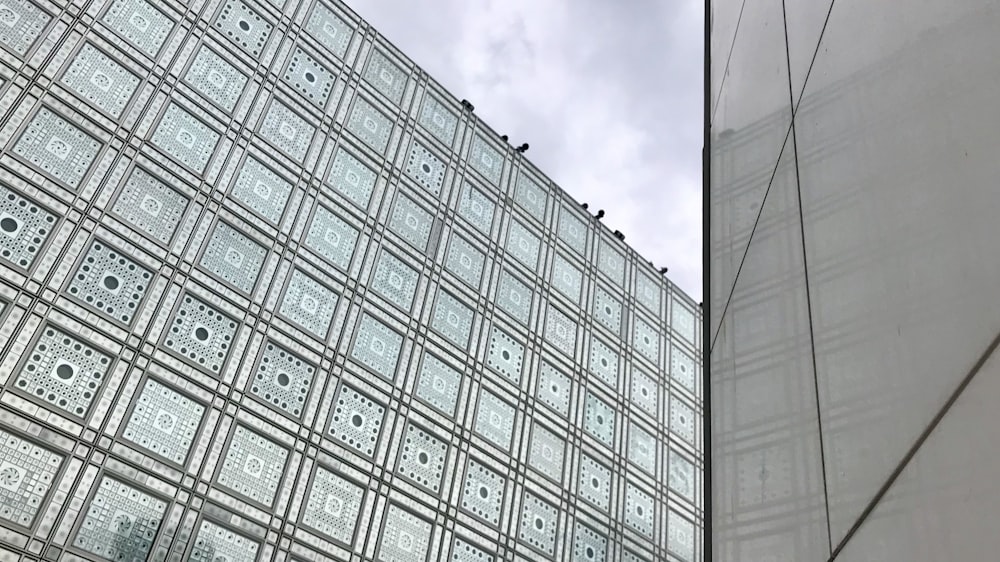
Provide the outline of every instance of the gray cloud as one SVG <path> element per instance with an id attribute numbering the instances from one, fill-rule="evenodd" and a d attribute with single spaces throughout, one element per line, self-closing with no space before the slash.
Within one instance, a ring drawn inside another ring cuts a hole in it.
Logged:
<path id="1" fill-rule="evenodd" d="M 529 159 L 575 199 L 606 210 L 605 224 L 626 234 L 626 242 L 655 264 L 670 267 L 669 277 L 696 300 L 701 299 L 702 14 L 701 0 L 639 0 L 619 1 L 597 0 L 371 0 L 352 6 L 381 33 L 456 96 L 473 101 L 477 114 L 498 132 L 510 135 L 512 143 L 530 142 Z"/>

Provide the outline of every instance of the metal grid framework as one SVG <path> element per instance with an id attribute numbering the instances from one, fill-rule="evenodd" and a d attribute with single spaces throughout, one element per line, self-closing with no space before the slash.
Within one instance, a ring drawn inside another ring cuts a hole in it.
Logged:
<path id="1" fill-rule="evenodd" d="M 585 560 L 699 560 L 702 554 L 700 308 L 584 212 L 578 205 L 342 3 L 330 0 L 59 1 L 11 0 L 0 7 L 0 559 L 29 560 Z"/>

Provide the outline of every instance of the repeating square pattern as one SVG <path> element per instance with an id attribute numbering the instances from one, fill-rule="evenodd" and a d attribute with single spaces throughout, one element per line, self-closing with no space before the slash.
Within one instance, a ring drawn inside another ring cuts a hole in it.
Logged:
<path id="1" fill-rule="evenodd" d="M 143 0 L 116 0 L 105 13 L 101 20 L 119 35 L 136 46 L 141 51 L 152 59 L 156 59 L 164 43 L 173 29 L 175 22 L 152 4 Z"/>
<path id="2" fill-rule="evenodd" d="M 359 237 L 359 231 L 325 206 L 318 203 L 309 226 L 305 241 L 305 245 L 333 264 L 342 269 L 347 270 L 356 248 Z"/>
<path id="3" fill-rule="evenodd" d="M 695 319 L 694 314 L 690 309 L 678 303 L 671 306 L 671 324 L 677 333 L 681 335 L 687 342 L 694 343 L 695 339 Z"/>
<path id="4" fill-rule="evenodd" d="M 89 104 L 115 118 L 119 118 L 140 84 L 140 78 L 90 43 L 86 43 L 76 54 L 60 81 L 69 89 L 80 96 Z"/>
<path id="5" fill-rule="evenodd" d="M 694 562 L 695 528 L 692 522 L 671 510 L 668 514 L 667 521 L 667 547 L 669 551 L 675 553 L 683 562 Z"/>
<path id="6" fill-rule="evenodd" d="M 695 417 L 692 408 L 679 399 L 671 397 L 669 404 L 669 429 L 675 433 L 690 444 L 694 446 L 695 434 Z"/>
<path id="7" fill-rule="evenodd" d="M 385 55 L 377 49 L 373 49 L 363 76 L 374 88 L 396 104 L 400 103 L 405 90 L 407 78 L 405 72 Z"/>
<path id="8" fill-rule="evenodd" d="M 257 542 L 208 520 L 202 520 L 194 540 L 193 547 L 189 557 L 190 562 L 254 562 L 257 558 L 257 553 L 261 545 Z"/>
<path id="9" fill-rule="evenodd" d="M 515 408 L 486 389 L 482 389 L 479 396 L 476 416 L 473 431 L 494 444 L 502 450 L 507 450 L 511 446 L 515 417 Z"/>
<path id="10" fill-rule="evenodd" d="M 610 330 L 615 334 L 620 334 L 622 321 L 622 305 L 620 301 L 611 296 L 608 292 L 598 286 L 595 290 L 594 307 L 593 314 L 595 319 Z"/>
<path id="11" fill-rule="evenodd" d="M 515 385 L 520 383 L 525 351 L 524 345 L 518 342 L 511 336 L 498 328 L 494 327 L 490 332 L 489 345 L 487 356 L 487 365 L 498 372 Z"/>
<path id="12" fill-rule="evenodd" d="M 620 358 L 618 354 L 600 340 L 592 337 L 590 347 L 590 359 L 589 366 L 590 372 L 597 376 L 597 378 L 606 384 L 612 389 L 617 390 L 617 381 L 619 372 Z"/>
<path id="13" fill-rule="evenodd" d="M 324 4 L 317 1 L 314 5 L 313 9 L 305 25 L 306 32 L 316 38 L 321 45 L 328 49 L 339 58 L 344 59 L 353 34 L 353 28 Z"/>
<path id="14" fill-rule="evenodd" d="M 564 208 L 560 214 L 557 230 L 557 238 L 579 254 L 583 256 L 586 250 L 587 228 L 585 224 L 572 213 Z"/>
<path id="15" fill-rule="evenodd" d="M 200 299 L 189 294 L 184 294 L 164 337 L 163 343 L 164 347 L 215 375 L 219 375 L 228 356 L 237 330 L 237 322 Z"/>
<path id="16" fill-rule="evenodd" d="M 478 136 L 473 140 L 468 159 L 469 166 L 481 174 L 495 186 L 499 187 L 504 164 L 503 158 L 495 148 L 481 137 Z"/>
<path id="17" fill-rule="evenodd" d="M 638 370 L 633 370 L 631 383 L 630 396 L 631 401 L 648 414 L 655 417 L 658 410 L 657 383 L 642 372 Z"/>
<path id="18" fill-rule="evenodd" d="M 483 550 L 467 542 L 456 536 L 452 548 L 450 562 L 494 562 L 495 558 Z"/>
<path id="19" fill-rule="evenodd" d="M 547 203 L 547 193 L 532 179 L 526 175 L 522 174 L 518 178 L 514 196 L 514 201 L 531 216 L 540 222 L 544 222 Z"/>
<path id="20" fill-rule="evenodd" d="M 16 435 L 0 429 L 0 520 L 27 528 L 33 525 L 38 514 L 42 509 L 64 460 L 63 456 L 50 451 Z"/>
<path id="21" fill-rule="evenodd" d="M 656 461 L 656 439 L 638 425 L 633 422 L 630 424 L 627 451 L 628 460 L 652 476 L 655 475 Z"/>
<path id="22" fill-rule="evenodd" d="M 572 561 L 591 562 L 607 562 L 607 551 L 608 541 L 607 537 L 597 532 L 585 525 L 578 522 L 574 525 L 573 554 Z"/>
<path id="23" fill-rule="evenodd" d="M 533 296 L 531 288 L 508 271 L 504 270 L 500 274 L 500 278 L 495 303 L 498 308 L 511 316 L 523 325 L 528 324 Z"/>
<path id="24" fill-rule="evenodd" d="M 511 223 L 508 235 L 506 249 L 509 254 L 533 271 L 537 268 L 540 249 L 540 239 L 532 233 L 518 222 L 514 219 Z"/>
<path id="25" fill-rule="evenodd" d="M 415 248 L 422 252 L 426 250 L 430 237 L 433 220 L 433 215 L 425 210 L 410 198 L 400 193 L 397 197 L 387 227 L 393 232 L 398 235 Z"/>
<path id="26" fill-rule="evenodd" d="M 506 483 L 503 477 L 475 460 L 469 460 L 462 492 L 461 508 L 486 523 L 495 527 L 499 525 Z"/>
<path id="27" fill-rule="evenodd" d="M 123 437 L 140 447 L 178 465 L 185 464 L 205 411 L 204 406 L 154 379 L 148 379 L 137 399 L 134 407 L 122 433 Z"/>
<path id="28" fill-rule="evenodd" d="M 377 374 L 390 381 L 394 380 L 403 342 L 403 337 L 385 324 L 368 314 L 363 314 L 358 323 L 356 336 L 350 353 L 351 357 L 371 369 Z"/>
<path id="29" fill-rule="evenodd" d="M 214 23 L 214 27 L 222 31 L 226 36 L 243 50 L 255 58 L 260 56 L 266 43 L 273 29 L 273 25 L 267 21 L 256 11 L 240 0 L 227 0 L 220 11 Z"/>
<path id="30" fill-rule="evenodd" d="M 473 323 L 475 314 L 472 309 L 464 305 L 461 300 L 444 291 L 438 291 L 431 323 L 431 327 L 441 333 L 447 339 L 463 350 L 468 348 Z"/>
<path id="31" fill-rule="evenodd" d="M 67 286 L 66 291 L 89 307 L 117 322 L 130 325 L 153 280 L 153 273 L 100 240 L 95 240 L 83 256 Z"/>
<path id="32" fill-rule="evenodd" d="M 518 538 L 521 542 L 526 544 L 548 556 L 554 556 L 558 527 L 558 510 L 554 507 L 530 492 L 525 491 L 520 521 Z"/>
<path id="33" fill-rule="evenodd" d="M 528 465 L 555 482 L 562 482 L 565 452 L 566 445 L 562 438 L 535 422 L 532 431 L 528 459 Z"/>
<path id="34" fill-rule="evenodd" d="M 295 269 L 282 297 L 279 312 L 283 316 L 294 322 L 319 339 L 325 340 L 329 332 L 335 310 L 339 299 L 339 295 L 318 281 L 309 276 L 300 270 Z"/>
<path id="35" fill-rule="evenodd" d="M 373 457 L 378 443 L 378 439 L 382 429 L 386 407 L 348 386 L 342 386 L 335 404 L 329 430 L 331 436 L 366 457 Z"/>
<path id="36" fill-rule="evenodd" d="M 625 524 L 651 540 L 653 537 L 653 499 L 647 494 L 639 489 L 631 483 L 626 483 L 626 498 L 624 512 Z"/>
<path id="37" fill-rule="evenodd" d="M 0 184 L 0 259 L 21 269 L 31 268 L 47 243 L 56 225 L 58 218 L 55 214 L 43 208 L 30 199 Z"/>
<path id="38" fill-rule="evenodd" d="M 392 120 L 363 98 L 357 97 L 345 128 L 352 133 L 364 143 L 380 154 L 385 154 L 390 138 L 392 130 Z"/>
<path id="39" fill-rule="evenodd" d="M 562 352 L 571 357 L 575 357 L 575 349 L 578 329 L 578 325 L 566 315 L 550 305 L 546 312 L 545 326 L 543 336 L 546 341 Z"/>
<path id="40" fill-rule="evenodd" d="M 368 208 L 375 185 L 377 176 L 375 172 L 358 159 L 342 148 L 337 148 L 326 183 L 336 191 L 364 210 Z"/>
<path id="41" fill-rule="evenodd" d="M 613 248 L 610 242 L 602 241 L 599 254 L 598 265 L 599 270 L 605 274 L 619 286 L 623 285 L 625 264 L 623 255 Z"/>
<path id="42" fill-rule="evenodd" d="M 431 524 L 408 512 L 401 507 L 391 503 L 386 511 L 382 535 L 377 556 L 377 560 L 381 562 L 425 562 L 429 553 L 432 528 Z"/>
<path id="43" fill-rule="evenodd" d="M 662 293 L 659 284 L 652 280 L 645 274 L 638 274 L 636 282 L 636 286 L 635 297 L 638 303 L 656 316 L 659 316 L 661 304 L 661 299 Z"/>
<path id="44" fill-rule="evenodd" d="M 203 254 L 199 262 L 200 266 L 247 294 L 251 293 L 256 285 L 267 255 L 266 249 L 239 230 L 225 222 L 218 221 L 213 230 Z"/>
<path id="45" fill-rule="evenodd" d="M 614 409 L 591 393 L 587 392 L 585 404 L 584 423 L 584 430 L 591 435 L 607 446 L 612 447 L 614 443 L 615 421 L 615 414 Z"/>
<path id="46" fill-rule="evenodd" d="M 194 89 L 227 112 L 232 112 L 246 88 L 249 78 L 212 49 L 205 45 L 201 45 L 184 78 Z"/>
<path id="47" fill-rule="evenodd" d="M 136 229 L 145 233 L 162 244 L 170 244 L 188 207 L 189 199 L 142 168 L 134 167 L 113 203 L 112 210 Z"/>
<path id="48" fill-rule="evenodd" d="M 543 361 L 540 370 L 536 392 L 536 398 L 544 405 L 564 417 L 569 416 L 570 397 L 572 386 L 571 379 L 548 362 Z"/>
<path id="49" fill-rule="evenodd" d="M 471 225 L 485 235 L 491 235 L 496 206 L 494 202 L 477 189 L 465 182 L 460 195 L 458 209 L 458 215 L 464 219 Z"/>
<path id="50" fill-rule="evenodd" d="M 436 138 L 446 145 L 451 146 L 454 140 L 458 125 L 458 118 L 452 111 L 446 108 L 444 104 L 437 100 L 434 96 L 428 95 L 425 98 L 418 120 L 421 126 Z"/>
<path id="51" fill-rule="evenodd" d="M 610 507 L 611 480 L 612 476 L 611 470 L 584 453 L 581 457 L 579 471 L 579 478 L 577 492 L 578 496 L 607 513 Z"/>
<path id="52" fill-rule="evenodd" d="M 0 44 L 20 57 L 24 57 L 51 20 L 51 16 L 28 0 L 7 0 L 0 14 Z"/>
<path id="53" fill-rule="evenodd" d="M 272 506 L 282 478 L 289 454 L 288 449 L 262 436 L 242 425 L 236 425 L 222 462 L 218 477 L 219 484 L 243 497 L 260 504 Z"/>
<path id="54" fill-rule="evenodd" d="M 559 292 L 568 298 L 575 304 L 579 304 L 581 296 L 583 281 L 583 275 L 581 271 L 560 255 L 557 254 L 553 260 L 552 279 L 551 279 L 553 287 Z"/>
<path id="55" fill-rule="evenodd" d="M 171 101 L 151 137 L 151 141 L 179 162 L 198 174 L 202 174 L 210 161 L 220 139 L 220 134 L 176 103 Z"/>
<path id="56" fill-rule="evenodd" d="M 310 492 L 307 496 L 305 509 L 303 510 L 302 523 L 329 538 L 343 545 L 351 546 L 356 531 L 365 492 L 360 486 L 318 464 L 313 477 Z"/>
<path id="57" fill-rule="evenodd" d="M 263 347 L 261 358 L 256 367 L 249 385 L 249 392 L 261 399 L 275 409 L 293 418 L 297 419 L 301 417 L 317 370 L 315 366 L 271 340 L 267 340 Z"/>
<path id="58" fill-rule="evenodd" d="M 425 351 L 421 363 L 416 392 L 418 397 L 449 417 L 453 418 L 462 384 L 462 374 L 457 370 L 435 356 Z"/>
<path id="59" fill-rule="evenodd" d="M 48 108 L 43 106 L 30 121 L 13 146 L 13 152 L 34 167 L 74 190 L 78 188 L 95 160 L 102 144 L 96 139 Z"/>
<path id="60" fill-rule="evenodd" d="M 21 371 L 14 383 L 15 387 L 76 418 L 85 418 L 89 413 L 95 399 L 109 374 L 112 363 L 111 357 L 88 344 L 50 325 L 46 325 L 21 366 Z"/>
<path id="61" fill-rule="evenodd" d="M 243 203 L 273 224 L 277 225 L 284 213 L 292 188 L 292 184 L 280 176 L 251 154 L 243 162 L 231 191 L 232 196 Z"/>
<path id="62" fill-rule="evenodd" d="M 325 108 L 333 88 L 335 79 L 332 72 L 328 69 L 317 59 L 297 46 L 291 56 L 282 77 L 284 81 L 290 85 L 310 102 L 321 108 Z"/>
<path id="63" fill-rule="evenodd" d="M 415 140 L 410 148 L 405 167 L 405 172 L 419 184 L 437 197 L 441 192 L 445 174 L 445 163 L 439 159 L 436 155 Z"/>
<path id="64" fill-rule="evenodd" d="M 316 128 L 288 106 L 275 98 L 270 105 L 266 113 L 258 131 L 261 137 L 283 152 L 299 164 L 303 164 L 314 135 Z"/>
<path id="65" fill-rule="evenodd" d="M 680 454 L 671 450 L 669 455 L 668 468 L 668 487 L 690 501 L 694 501 L 695 491 L 695 469 L 693 465 Z"/>
<path id="66" fill-rule="evenodd" d="M 659 348 L 660 344 L 659 335 L 654 328 L 636 316 L 634 324 L 632 342 L 635 350 L 641 355 L 648 359 L 655 364 L 658 364 Z"/>
<path id="67" fill-rule="evenodd" d="M 400 454 L 399 464 L 396 471 L 408 480 L 435 495 L 440 494 L 443 476 L 448 454 L 448 444 L 434 435 L 430 432 L 411 423 L 405 428 Z"/>
<path id="68" fill-rule="evenodd" d="M 384 249 L 380 253 L 375 264 L 373 276 L 370 286 L 373 292 L 381 296 L 405 312 L 409 312 L 412 307 L 420 275 L 417 270 L 413 268 L 388 251 Z"/>
<path id="69" fill-rule="evenodd" d="M 162 523 L 167 507 L 166 502 L 131 486 L 103 476 L 73 541 L 75 547 L 110 560 L 145 560 L 151 552 L 153 541 Z"/>

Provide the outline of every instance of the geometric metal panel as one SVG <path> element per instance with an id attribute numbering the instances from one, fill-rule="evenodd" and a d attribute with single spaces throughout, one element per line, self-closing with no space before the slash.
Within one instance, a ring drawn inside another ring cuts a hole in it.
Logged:
<path id="1" fill-rule="evenodd" d="M 439 195 L 444 181 L 446 165 L 431 151 L 415 141 L 412 145 L 406 163 L 405 172 L 422 186 L 435 196 Z"/>
<path id="2" fill-rule="evenodd" d="M 436 495 L 440 492 L 441 484 L 449 449 L 448 444 L 431 433 L 411 423 L 407 425 L 403 438 L 400 454 L 399 465 L 396 470 L 406 479 Z"/>
<path id="3" fill-rule="evenodd" d="M 147 379 L 146 383 L 134 402 L 134 408 L 123 430 L 123 437 L 140 447 L 178 465 L 184 465 L 197 434 L 205 409 L 202 405 L 177 392 L 170 387 L 153 379 Z"/>
<path id="4" fill-rule="evenodd" d="M 593 436 L 606 445 L 610 447 L 614 445 L 615 419 L 615 412 L 613 408 L 605 403 L 589 392 L 587 392 L 585 405 L 584 430 L 589 434 Z"/>
<path id="5" fill-rule="evenodd" d="M 273 25 L 265 20 L 254 10 L 240 0 L 227 0 L 220 11 L 214 23 L 215 27 L 223 32 L 228 38 L 253 57 L 259 57 L 273 29 Z"/>
<path id="6" fill-rule="evenodd" d="M 181 302 L 169 325 L 169 331 L 165 334 L 163 342 L 164 347 L 195 363 L 215 375 L 219 375 L 228 355 L 237 330 L 237 322 L 200 299 L 185 293 L 181 298 Z"/>
<path id="7" fill-rule="evenodd" d="M 618 354 L 599 339 L 591 339 L 589 368 L 591 373 L 595 374 L 597 378 L 607 384 L 613 389 L 617 389 L 617 381 L 619 370 L 620 358 Z"/>
<path id="8" fill-rule="evenodd" d="M 633 421 L 629 425 L 627 452 L 628 460 L 651 475 L 655 475 L 656 459 L 656 455 L 657 451 L 655 438 L 643 429 Z"/>
<path id="9" fill-rule="evenodd" d="M 527 324 L 529 319 L 533 294 L 529 286 L 507 271 L 502 269 L 499 276 L 499 284 L 494 303 L 500 309 L 522 324 Z"/>
<path id="10" fill-rule="evenodd" d="M 555 367 L 547 362 L 543 362 L 539 373 L 536 398 L 543 404 L 562 416 L 566 418 L 569 414 L 570 399 L 572 387 L 571 379 L 562 373 Z"/>
<path id="11" fill-rule="evenodd" d="M 679 382 L 683 387 L 692 392 L 695 392 L 695 371 L 694 360 L 676 346 L 672 346 L 670 357 L 671 361 L 670 366 L 670 376 Z"/>
<path id="12" fill-rule="evenodd" d="M 462 349 L 467 348 L 474 319 L 474 311 L 463 304 L 461 300 L 444 291 L 438 291 L 438 295 L 436 300 L 431 327 L 439 332 L 447 339 Z"/>
<path id="13" fill-rule="evenodd" d="M 574 304 L 578 304 L 580 299 L 583 280 L 583 275 L 578 269 L 560 255 L 557 254 L 554 260 L 551 281 L 554 288 L 571 300 Z"/>
<path id="14" fill-rule="evenodd" d="M 607 558 L 607 553 L 608 539 L 594 530 L 578 521 L 575 525 L 573 544 L 573 556 L 572 560 L 575 562 L 606 562 Z"/>
<path id="15" fill-rule="evenodd" d="M 658 333 L 649 325 L 639 318 L 635 318 L 634 331 L 632 341 L 635 349 L 643 356 L 650 360 L 655 364 L 659 364 L 658 359 L 660 342 Z"/>
<path id="16" fill-rule="evenodd" d="M 322 3 L 317 1 L 304 27 L 306 31 L 315 37 L 321 45 L 328 49 L 339 58 L 343 59 L 349 46 L 353 31 L 350 26 L 331 10 Z"/>
<path id="17" fill-rule="evenodd" d="M 88 507 L 72 544 L 75 547 L 110 560 L 146 560 L 149 555 L 156 535 L 166 511 L 167 502 L 103 475 L 97 490 Z"/>
<path id="18" fill-rule="evenodd" d="M 523 499 L 522 512 L 520 523 L 519 540 L 524 543 L 550 557 L 554 555 L 557 535 L 558 510 L 533 494 L 526 492 Z"/>
<path id="19" fill-rule="evenodd" d="M 86 418 L 109 372 L 112 361 L 111 357 L 73 336 L 49 325 L 40 328 L 41 334 L 31 351 L 27 353 L 19 375 L 14 384 L 15 387 L 30 395 L 41 399 L 65 413 L 76 418 Z"/>
<path id="20" fill-rule="evenodd" d="M 415 392 L 416 396 L 449 417 L 453 417 L 462 385 L 462 376 L 460 372 L 426 351 L 421 360 L 421 367 Z"/>
<path id="21" fill-rule="evenodd" d="M 421 126 L 446 145 L 451 146 L 454 140 L 455 133 L 458 125 L 458 120 L 455 115 L 433 96 L 427 94 L 424 100 L 423 107 L 419 115 L 418 121 Z"/>
<path id="22" fill-rule="evenodd" d="M 281 300 L 279 311 L 281 315 L 302 327 L 311 334 L 322 340 L 326 339 L 339 298 L 337 294 L 315 279 L 298 269 L 292 271 L 289 281 Z"/>
<path id="23" fill-rule="evenodd" d="M 576 339 L 578 330 L 578 325 L 569 317 L 551 305 L 547 309 L 546 313 L 545 326 L 543 333 L 544 340 L 551 344 L 557 349 L 571 357 L 575 356 Z"/>
<path id="24" fill-rule="evenodd" d="M 653 539 L 653 499 L 646 493 L 640 490 L 630 483 L 626 483 L 625 504 L 624 511 L 626 524 L 648 538 Z"/>
<path id="25" fill-rule="evenodd" d="M 515 220 L 511 223 L 506 248 L 507 252 L 531 270 L 533 270 L 537 267 L 540 245 L 538 237 L 533 234 L 525 227 Z"/>
<path id="26" fill-rule="evenodd" d="M 406 86 L 406 73 L 391 61 L 381 52 L 373 49 L 363 76 L 377 90 L 396 104 L 400 103 Z"/>
<path id="27" fill-rule="evenodd" d="M 461 539 L 456 536 L 452 548 L 452 552 L 450 562 L 494 562 L 495 558 L 483 550 Z"/>
<path id="28" fill-rule="evenodd" d="M 336 191 L 362 209 L 367 211 L 376 182 L 377 174 L 360 160 L 342 148 L 338 148 L 334 156 L 326 183 Z"/>
<path id="29" fill-rule="evenodd" d="M 598 286 L 595 290 L 594 311 L 594 318 L 599 322 L 611 330 L 616 335 L 620 333 L 622 317 L 622 304 Z"/>
<path id="30" fill-rule="evenodd" d="M 289 452 L 286 448 L 264 437 L 242 425 L 237 425 L 228 444 L 218 477 L 218 484 L 250 500 L 271 507 L 283 476 Z"/>
<path id="31" fill-rule="evenodd" d="M 598 269 L 614 281 L 617 285 L 621 286 L 624 280 L 624 273 L 625 267 L 624 258 L 618 251 L 613 249 L 609 242 L 603 240 L 599 252 Z"/>
<path id="32" fill-rule="evenodd" d="M 584 453 L 580 458 L 579 476 L 577 494 L 581 498 L 606 512 L 610 507 L 611 482 L 612 476 L 611 470 Z"/>
<path id="33" fill-rule="evenodd" d="M 494 219 L 496 204 L 488 197 L 468 183 L 464 183 L 460 192 L 457 214 L 480 232 L 486 235 L 491 233 Z"/>
<path id="34" fill-rule="evenodd" d="M 170 156 L 197 174 L 203 173 L 208 163 L 212 157 L 220 139 L 220 134 L 175 102 L 171 102 L 149 140 L 162 149 Z"/>
<path id="35" fill-rule="evenodd" d="M 651 379 L 639 370 L 633 370 L 631 382 L 630 398 L 633 404 L 637 405 L 640 409 L 652 416 L 657 416 L 658 405 L 657 388 L 656 382 Z"/>
<path id="36" fill-rule="evenodd" d="M 636 300 L 639 304 L 658 317 L 660 312 L 661 300 L 661 290 L 659 284 L 652 280 L 645 274 L 641 274 L 637 276 L 635 296 Z"/>
<path id="37" fill-rule="evenodd" d="M 504 450 L 510 447 L 514 426 L 515 409 L 507 403 L 490 392 L 483 389 L 480 394 L 473 431 Z"/>
<path id="38" fill-rule="evenodd" d="M 533 217 L 539 221 L 544 221 L 545 214 L 547 203 L 547 194 L 535 181 L 528 176 L 521 174 L 518 179 L 516 189 L 514 195 L 514 200 L 520 207 L 526 211 Z"/>
<path id="39" fill-rule="evenodd" d="M 462 492 L 461 508 L 486 523 L 495 527 L 499 526 L 506 482 L 503 477 L 475 460 L 469 460 Z"/>
<path id="40" fill-rule="evenodd" d="M 287 105 L 276 99 L 271 102 L 260 126 L 259 133 L 262 139 L 269 141 L 271 145 L 285 153 L 294 161 L 299 164 L 303 163 L 315 133 L 316 128 Z"/>
<path id="41" fill-rule="evenodd" d="M 532 429 L 530 446 L 527 464 L 555 482 L 562 482 L 562 476 L 566 444 L 562 438 L 539 424 L 535 423 Z"/>
<path id="42" fill-rule="evenodd" d="M 269 251 L 238 229 L 224 222 L 218 221 L 210 236 L 198 265 L 247 294 L 252 293 Z"/>
<path id="43" fill-rule="evenodd" d="M 270 406 L 296 419 L 302 415 L 316 371 L 316 367 L 269 339 L 263 346 L 263 352 L 250 382 L 249 393 L 262 399 Z"/>
<path id="44" fill-rule="evenodd" d="M 514 338 L 498 328 L 494 327 L 490 335 L 487 359 L 487 365 L 498 372 L 514 384 L 518 384 L 520 381 L 525 349 L 523 345 L 517 342 Z"/>
<path id="45" fill-rule="evenodd" d="M 376 449 L 379 435 L 383 424 L 386 408 L 372 399 L 347 386 L 342 386 L 334 407 L 334 412 L 330 422 L 329 433 L 335 439 L 353 448 L 366 457 L 372 457 Z"/>
<path id="46" fill-rule="evenodd" d="M 391 381 L 395 379 L 397 365 L 403 343 L 403 337 L 392 329 L 369 314 L 363 314 L 358 323 L 355 340 L 350 352 L 350 357 L 356 360 L 387 380 Z"/>
<path id="47" fill-rule="evenodd" d="M 74 190 L 78 188 L 96 158 L 102 144 L 96 139 L 46 107 L 42 107 L 30 121 L 13 147 L 13 153 L 24 159 L 31 165 Z"/>
<path id="48" fill-rule="evenodd" d="M 51 20 L 51 16 L 27 0 L 15 0 L 6 2 L 2 15 L 2 21 L 5 25 L 0 28 L 0 45 L 22 58 L 34 43 Z"/>
<path id="49" fill-rule="evenodd" d="M 112 210 L 136 229 L 146 233 L 161 244 L 169 244 L 177 232 L 180 222 L 188 208 L 189 199 L 162 181 L 140 167 L 134 167 L 113 205 Z"/>
<path id="50" fill-rule="evenodd" d="M 232 188 L 232 196 L 243 203 L 275 225 L 279 222 L 283 214 L 292 189 L 292 185 L 253 156 L 248 156 L 241 165 L 238 177 Z"/>
<path id="51" fill-rule="evenodd" d="M 503 158 L 498 151 L 480 136 L 476 136 L 473 141 L 468 160 L 470 166 L 480 173 L 494 185 L 499 186 L 504 164 Z"/>
<path id="52" fill-rule="evenodd" d="M 353 542 L 364 495 L 364 490 L 358 485 L 318 464 L 312 480 L 310 492 L 306 498 L 306 502 L 301 521 L 306 526 L 345 546 L 350 546 Z"/>
<path id="53" fill-rule="evenodd" d="M 0 519 L 27 528 L 32 526 L 38 514 L 44 507 L 44 501 L 53 485 L 64 460 L 63 456 L 50 451 L 16 435 L 0 429 Z"/>
<path id="54" fill-rule="evenodd" d="M 669 551 L 677 555 L 679 559 L 685 562 L 694 562 L 695 530 L 692 522 L 670 510 L 667 519 L 667 547 Z"/>
<path id="55" fill-rule="evenodd" d="M 694 500 L 695 472 L 694 466 L 682 456 L 678 452 L 670 451 L 668 466 L 668 484 L 671 489 L 677 492 L 683 497 L 692 501 Z"/>
<path id="56" fill-rule="evenodd" d="M 388 146 L 393 126 L 393 121 L 373 105 L 361 97 L 357 97 L 345 128 L 353 134 L 368 146 L 380 154 L 384 154 Z"/>
<path id="57" fill-rule="evenodd" d="M 202 45 L 188 69 L 185 79 L 194 89 L 227 112 L 232 112 L 243 93 L 249 78 L 231 64 L 222 56 L 206 45 Z"/>
<path id="58" fill-rule="evenodd" d="M 102 21 L 118 34 L 133 44 L 141 51 L 151 58 L 156 58 L 174 26 L 174 22 L 148 1 L 137 0 L 116 0 L 103 16 Z"/>
<path id="59" fill-rule="evenodd" d="M 256 561 L 261 544 L 240 534 L 207 520 L 203 519 L 193 542 L 193 547 L 187 562 L 252 562 Z"/>
<path id="60" fill-rule="evenodd" d="M 131 323 L 149 287 L 153 273 L 97 239 L 91 245 L 80 262 L 67 287 L 67 292 L 82 301 L 88 306 L 116 321 L 127 325 Z"/>
<path id="61" fill-rule="evenodd" d="M 369 287 L 375 293 L 385 298 L 391 303 L 407 313 L 411 309 L 419 280 L 419 274 L 414 268 L 384 249 L 380 254 L 375 265 L 373 277 Z"/>
<path id="62" fill-rule="evenodd" d="M 478 290 L 482 280 L 485 258 L 484 254 L 463 238 L 457 235 L 453 235 L 449 243 L 448 251 L 444 266 L 449 271 L 474 288 Z"/>
<path id="63" fill-rule="evenodd" d="M 21 269 L 29 269 L 40 254 L 53 230 L 57 220 L 57 216 L 14 191 L 0 185 L 0 258 Z"/>
<path id="64" fill-rule="evenodd" d="M 695 436 L 695 418 L 693 410 L 685 403 L 675 398 L 671 397 L 669 405 L 669 424 L 670 430 L 681 437 L 689 443 L 693 445 Z"/>
<path id="65" fill-rule="evenodd" d="M 422 562 L 426 560 L 429 553 L 432 530 L 431 524 L 394 504 L 390 504 L 386 512 L 380 544 L 376 560 L 383 562 Z"/>
<path id="66" fill-rule="evenodd" d="M 115 119 L 119 118 L 140 84 L 140 78 L 91 44 L 87 42 L 76 54 L 60 81 L 68 88 L 78 94 L 90 104 L 105 112 Z"/>
<path id="67" fill-rule="evenodd" d="M 338 267 L 345 270 L 348 268 L 356 247 L 360 231 L 342 219 L 322 204 L 318 204 L 309 227 L 304 244 Z"/>
<path id="68" fill-rule="evenodd" d="M 430 237 L 433 220 L 433 215 L 425 210 L 410 198 L 400 193 L 395 202 L 388 224 L 388 229 L 401 237 L 419 251 L 423 252 L 426 248 Z"/>
<path id="69" fill-rule="evenodd" d="M 325 107 L 334 84 L 335 79 L 331 71 L 325 67 L 315 58 L 299 47 L 295 47 L 282 78 L 287 83 L 313 103 L 321 108 Z"/>
<path id="70" fill-rule="evenodd" d="M 581 255 L 585 252 L 587 237 L 587 228 L 583 222 L 573 213 L 563 210 L 560 214 L 557 230 L 557 237 L 569 247 Z"/>

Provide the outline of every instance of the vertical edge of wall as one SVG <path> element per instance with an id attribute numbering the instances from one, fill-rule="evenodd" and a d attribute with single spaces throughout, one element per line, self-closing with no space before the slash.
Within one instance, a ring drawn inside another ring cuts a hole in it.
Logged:
<path id="1" fill-rule="evenodd" d="M 703 268 L 702 313 L 702 361 L 703 387 L 702 391 L 703 407 L 703 514 L 702 557 L 705 562 L 712 562 L 712 450 L 711 446 L 712 424 L 712 408 L 710 379 L 711 367 L 711 292 L 711 249 L 710 209 L 711 105 L 711 0 L 705 0 L 704 15 L 704 61 L 703 92 L 704 104 L 703 109 L 704 137 L 702 153 L 703 213 L 702 226 Z"/>

